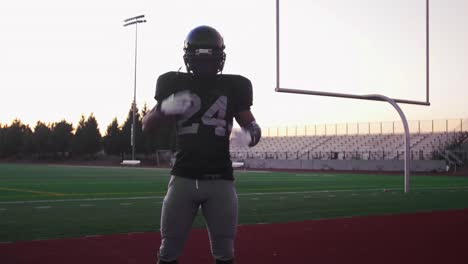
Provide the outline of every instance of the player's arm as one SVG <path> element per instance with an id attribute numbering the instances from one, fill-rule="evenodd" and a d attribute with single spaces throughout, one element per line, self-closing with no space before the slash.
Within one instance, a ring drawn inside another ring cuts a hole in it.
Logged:
<path id="1" fill-rule="evenodd" d="M 255 119 L 251 111 L 250 110 L 246 110 L 238 113 L 235 116 L 235 118 L 238 124 L 242 127 L 246 127 L 251 123 L 255 121 Z"/>
<path id="2" fill-rule="evenodd" d="M 182 91 L 175 94 L 172 94 L 168 97 L 162 100 L 162 103 L 157 105 L 149 112 L 145 116 L 142 121 L 142 127 L 143 131 L 149 131 L 153 130 L 157 127 L 167 125 L 171 123 L 176 120 L 177 116 L 183 114 L 191 106 L 192 100 L 188 91 Z"/>
<path id="3" fill-rule="evenodd" d="M 168 116 L 163 113 L 160 109 L 159 105 L 156 105 L 148 112 L 146 114 L 143 118 L 142 123 L 142 130 L 145 132 L 150 132 L 154 131 L 157 127 L 165 126 L 169 124 L 174 121 L 174 116 Z"/>
<path id="4" fill-rule="evenodd" d="M 158 104 L 154 107 L 143 117 L 142 124 L 142 131 L 149 132 L 155 130 L 156 128 L 168 125 L 172 125 L 178 116 L 187 110 L 191 104 L 192 100 L 188 91 L 181 91 L 174 94 L 171 88 L 173 86 L 171 79 L 172 73 L 167 73 L 160 76 L 157 81 L 155 99 L 157 100 Z"/>
<path id="5" fill-rule="evenodd" d="M 255 146 L 260 140 L 261 136 L 261 130 L 260 126 L 256 123 L 255 119 L 251 111 L 249 110 L 244 110 L 246 111 L 237 112 L 239 113 L 235 114 L 235 118 L 237 122 L 241 127 L 242 131 L 241 132 L 246 134 L 250 139 L 248 146 L 251 147 Z"/>
<path id="6" fill-rule="evenodd" d="M 241 126 L 241 131 L 234 132 L 233 138 L 243 138 L 247 140 L 240 140 L 240 142 L 245 142 L 250 147 L 255 146 L 259 141 L 261 137 L 261 131 L 260 127 L 256 122 L 254 117 L 250 109 L 253 103 L 253 99 L 252 86 L 251 82 L 247 78 L 241 77 L 237 79 L 239 85 L 236 90 L 236 92 L 233 97 L 235 98 L 234 116 L 237 122 Z"/>

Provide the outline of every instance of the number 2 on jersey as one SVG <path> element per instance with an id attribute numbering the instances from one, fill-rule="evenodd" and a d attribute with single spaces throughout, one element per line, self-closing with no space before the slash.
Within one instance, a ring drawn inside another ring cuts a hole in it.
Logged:
<path id="1" fill-rule="evenodd" d="M 215 135 L 220 136 L 226 136 L 226 120 L 224 120 L 226 114 L 227 104 L 227 96 L 220 96 L 210 107 L 203 115 L 201 119 L 202 123 L 209 126 L 215 126 Z M 183 124 L 201 109 L 201 101 L 200 97 L 190 92 L 190 96 L 193 102 L 178 122 L 178 135 L 189 134 L 197 134 L 199 127 L 200 123 L 193 123 L 189 125 L 183 126 Z"/>

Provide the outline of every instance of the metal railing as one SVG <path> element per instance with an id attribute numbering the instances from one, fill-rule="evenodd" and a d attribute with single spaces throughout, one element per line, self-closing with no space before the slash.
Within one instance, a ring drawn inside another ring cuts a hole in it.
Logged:
<path id="1" fill-rule="evenodd" d="M 377 122 L 355 123 L 320 124 L 297 125 L 268 127 L 264 128 L 263 131 L 264 136 L 268 137 L 289 136 L 301 136 L 346 135 L 394 134 L 401 134 L 405 132 L 401 121 L 391 121 L 389 122 Z M 410 132 L 411 134 L 432 133 L 468 132 L 468 118 L 464 119 L 452 119 L 430 120 L 418 120 L 408 121 Z"/>
<path id="2" fill-rule="evenodd" d="M 283 151 L 274 150 L 270 151 L 263 149 L 263 151 L 258 151 L 254 149 L 246 150 L 235 150 L 231 149 L 231 157 L 236 160 L 241 160 L 249 158 L 272 159 L 299 160 L 404 160 L 404 151 L 401 146 L 389 147 L 382 147 L 382 150 L 370 149 L 362 150 L 356 149 L 352 149 L 345 151 L 332 148 L 318 151 L 317 146 L 322 146 L 318 143 L 312 150 L 305 145 L 302 147 L 300 146 L 296 149 L 291 149 Z M 411 160 L 424 160 L 447 159 L 440 153 L 451 147 L 460 143 L 460 141 L 467 137 L 468 133 L 463 131 L 458 133 L 456 129 L 455 132 L 450 132 L 440 133 L 439 137 L 430 143 L 430 148 L 423 149 L 415 147 L 420 143 L 416 141 L 410 153 Z M 320 139 L 322 143 L 335 138 L 333 135 L 325 136 L 321 135 Z M 429 135 L 426 133 L 423 134 L 427 134 L 418 140 L 420 141 Z M 462 157 L 466 159 L 466 154 L 461 153 Z M 460 127 L 456 128 L 461 130 L 463 123 L 460 123 Z M 270 145 L 272 140 L 277 140 L 270 137 Z M 286 148 L 285 143 L 281 144 Z M 307 136 L 313 138 L 316 136 Z M 317 142 L 320 140 L 317 136 Z"/>
<path id="3" fill-rule="evenodd" d="M 308 151 L 298 151 L 294 152 L 290 151 L 280 152 L 251 152 L 231 151 L 231 158 L 234 160 L 257 159 L 271 159 L 294 160 L 404 160 L 404 151 L 342 151 L 338 152 L 334 151 L 320 151 L 316 152 Z M 418 151 L 412 151 L 410 156 L 412 160 L 426 160 L 441 159 L 438 154 L 438 151 L 426 151 L 420 150 Z"/>

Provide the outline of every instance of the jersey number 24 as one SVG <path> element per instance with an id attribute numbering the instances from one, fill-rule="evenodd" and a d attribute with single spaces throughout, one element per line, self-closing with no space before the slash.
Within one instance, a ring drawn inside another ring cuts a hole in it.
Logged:
<path id="1" fill-rule="evenodd" d="M 215 126 L 215 135 L 220 136 L 226 136 L 226 131 L 227 123 L 225 119 L 226 112 L 227 106 L 227 96 L 220 96 L 210 107 L 203 115 L 201 121 L 204 125 L 211 126 Z M 201 110 L 201 100 L 199 96 L 190 92 L 190 96 L 192 100 L 192 104 L 186 111 L 178 122 L 178 135 L 189 134 L 194 134 L 198 133 L 200 123 L 194 123 L 187 125 L 183 125 L 194 115 Z"/>

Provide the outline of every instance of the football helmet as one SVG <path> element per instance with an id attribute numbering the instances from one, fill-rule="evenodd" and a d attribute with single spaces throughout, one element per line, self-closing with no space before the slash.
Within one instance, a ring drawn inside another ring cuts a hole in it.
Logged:
<path id="1" fill-rule="evenodd" d="M 224 51 L 225 47 L 223 38 L 217 30 L 208 26 L 199 26 L 190 31 L 185 40 L 184 45 L 184 55 L 183 57 L 187 71 L 195 75 L 200 75 L 213 74 L 215 75 L 223 70 L 226 55 Z"/>

